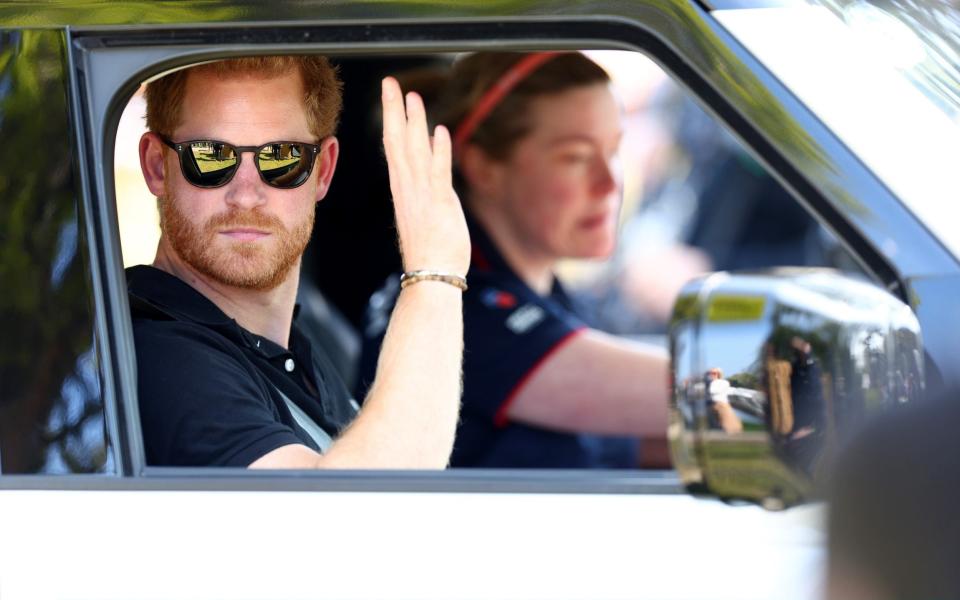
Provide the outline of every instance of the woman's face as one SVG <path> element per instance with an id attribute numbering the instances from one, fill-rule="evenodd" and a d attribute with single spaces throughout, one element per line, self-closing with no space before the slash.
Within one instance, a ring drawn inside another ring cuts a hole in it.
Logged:
<path id="1" fill-rule="evenodd" d="M 506 218 L 501 220 L 513 229 L 512 234 L 528 251 L 554 259 L 569 257 L 583 258 L 608 256 L 613 250 L 617 215 L 621 199 L 621 177 L 617 155 L 622 133 L 619 108 L 606 83 L 573 88 L 562 93 L 534 99 L 528 108 L 533 127 L 529 134 L 517 142 L 507 159 L 498 165 L 493 201 Z"/>

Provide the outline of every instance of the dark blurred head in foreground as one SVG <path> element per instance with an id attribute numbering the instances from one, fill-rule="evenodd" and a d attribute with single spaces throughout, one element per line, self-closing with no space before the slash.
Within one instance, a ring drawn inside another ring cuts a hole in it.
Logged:
<path id="1" fill-rule="evenodd" d="M 955 392 L 939 399 L 887 415 L 861 437 L 839 463 L 831 493 L 829 528 L 829 572 L 828 597 L 832 600 L 935 599 L 960 598 L 960 404 L 960 393 Z"/>

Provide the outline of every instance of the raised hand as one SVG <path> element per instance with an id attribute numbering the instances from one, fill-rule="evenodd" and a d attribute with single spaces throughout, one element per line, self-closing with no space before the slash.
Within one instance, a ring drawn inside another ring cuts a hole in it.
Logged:
<path id="1" fill-rule="evenodd" d="M 465 276 L 469 267 L 470 243 L 463 211 L 452 184 L 452 167 L 450 134 L 444 126 L 436 126 L 432 142 L 428 134 L 426 114 L 422 100 L 418 94 L 411 92 L 406 95 L 406 105 L 398 82 L 391 76 L 382 81 L 383 123 L 383 137 L 396 220 L 405 271 L 434 270 Z"/>

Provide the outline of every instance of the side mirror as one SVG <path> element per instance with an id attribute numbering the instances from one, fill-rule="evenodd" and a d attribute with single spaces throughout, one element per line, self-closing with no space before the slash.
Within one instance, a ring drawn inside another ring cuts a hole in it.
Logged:
<path id="1" fill-rule="evenodd" d="M 923 354 L 919 325 L 911 309 L 883 289 L 827 269 L 785 269 L 751 274 L 716 273 L 687 283 L 677 299 L 669 329 L 673 384 L 668 435 L 674 464 L 689 491 L 757 502 L 773 510 L 809 500 L 836 452 L 870 415 L 919 398 L 924 390 Z"/>

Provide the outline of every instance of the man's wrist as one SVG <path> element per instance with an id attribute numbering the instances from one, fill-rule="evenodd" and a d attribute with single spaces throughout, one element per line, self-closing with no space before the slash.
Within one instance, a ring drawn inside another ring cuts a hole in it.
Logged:
<path id="1" fill-rule="evenodd" d="M 430 282 L 443 283 L 454 287 L 465 292 L 468 288 L 465 277 L 451 272 L 436 270 L 421 269 L 408 271 L 403 273 L 400 280 L 400 288 L 404 289 L 414 284 L 424 282 Z"/>

